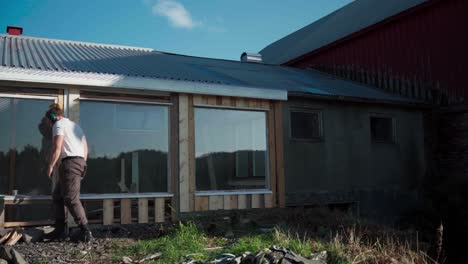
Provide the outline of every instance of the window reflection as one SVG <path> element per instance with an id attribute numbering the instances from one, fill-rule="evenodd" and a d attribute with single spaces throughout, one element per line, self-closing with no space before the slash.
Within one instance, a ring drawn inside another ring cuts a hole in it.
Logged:
<path id="1" fill-rule="evenodd" d="M 263 189 L 267 188 L 266 180 L 267 178 L 266 113 L 250 111 L 217 109 L 195 108 L 195 141 L 196 163 L 196 186 L 198 191 L 217 190 L 258 189 Z"/>
<path id="2" fill-rule="evenodd" d="M 91 102 L 81 101 L 80 106 L 80 119 L 81 125 L 86 135 L 89 147 L 88 172 L 82 186 L 82 193 L 123 193 L 168 192 L 168 157 L 169 131 L 168 108 L 164 106 L 146 105 L 100 102 Z"/>
<path id="3" fill-rule="evenodd" d="M 51 184 L 46 174 L 46 171 L 52 147 L 52 129 L 50 123 L 44 118 L 44 114 L 48 107 L 54 101 L 50 100 L 34 99 L 12 98 L 5 98 L 0 96 L 0 194 L 11 194 L 12 190 L 17 189 L 19 194 L 30 195 L 49 195 L 51 190 Z"/>

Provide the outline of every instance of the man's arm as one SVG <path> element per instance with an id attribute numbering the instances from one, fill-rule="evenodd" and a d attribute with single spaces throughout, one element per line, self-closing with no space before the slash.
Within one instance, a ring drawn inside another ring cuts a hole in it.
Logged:
<path id="1" fill-rule="evenodd" d="M 58 135 L 54 137 L 54 146 L 48 169 L 48 177 L 50 178 L 52 174 L 53 170 L 53 169 L 59 158 L 61 153 L 63 142 L 64 136 L 62 135 Z"/>
<path id="2" fill-rule="evenodd" d="M 84 137 L 83 135 L 82 142 L 84 146 L 84 157 L 85 161 L 87 161 L 88 155 L 88 146 L 87 141 L 85 136 Z"/>

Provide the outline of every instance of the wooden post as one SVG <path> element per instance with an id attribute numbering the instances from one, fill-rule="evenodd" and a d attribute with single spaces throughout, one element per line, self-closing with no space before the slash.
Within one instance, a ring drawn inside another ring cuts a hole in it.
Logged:
<path id="1" fill-rule="evenodd" d="M 104 200 L 103 201 L 103 225 L 112 225 L 114 220 L 114 200 L 112 199 L 106 199 Z"/>
<path id="2" fill-rule="evenodd" d="M 276 136 L 275 134 L 276 142 L 276 165 L 277 183 L 278 201 L 279 207 L 284 208 L 285 206 L 285 180 L 284 167 L 283 150 L 284 152 L 283 145 L 283 121 L 282 102 L 277 102 L 275 105 L 275 130 Z"/>
<path id="3" fill-rule="evenodd" d="M 156 223 L 161 223 L 165 222 L 165 199 L 163 198 L 155 198 L 154 204 L 155 220 Z"/>
<path id="4" fill-rule="evenodd" d="M 190 212 L 190 199 L 189 194 L 190 182 L 190 169 L 189 162 L 190 158 L 189 125 L 189 96 L 185 94 L 181 94 L 179 97 L 179 194 L 180 212 Z"/>
<path id="5" fill-rule="evenodd" d="M 131 199 L 121 199 L 121 209 L 120 207 L 121 215 L 121 224 L 131 224 L 132 220 L 131 215 Z"/>
<path id="6" fill-rule="evenodd" d="M 138 201 L 138 223 L 148 223 L 148 199 L 144 198 L 139 198 Z"/>
<path id="7" fill-rule="evenodd" d="M 246 209 L 247 207 L 247 195 L 245 194 L 240 194 L 242 195 L 238 195 L 238 209 Z"/>
<path id="8" fill-rule="evenodd" d="M 267 113 L 268 117 L 268 137 L 269 171 L 269 181 L 270 185 L 269 187 L 272 192 L 272 207 L 276 207 L 276 194 L 277 196 L 276 187 L 277 183 L 276 164 L 276 144 L 275 121 L 274 102 L 270 102 L 270 111 Z"/>
<path id="9" fill-rule="evenodd" d="M 0 197 L 0 229 L 4 227 L 5 221 L 5 207 L 4 198 L 2 197 Z"/>

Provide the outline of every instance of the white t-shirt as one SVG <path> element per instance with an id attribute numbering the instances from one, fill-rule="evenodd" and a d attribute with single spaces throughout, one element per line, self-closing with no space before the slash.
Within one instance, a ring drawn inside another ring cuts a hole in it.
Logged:
<path id="1" fill-rule="evenodd" d="M 75 156 L 84 157 L 84 148 L 83 139 L 85 136 L 81 127 L 72 121 L 67 118 L 62 118 L 53 125 L 53 136 L 61 135 L 64 136 L 62 148 L 61 153 L 61 159 L 66 157 Z"/>

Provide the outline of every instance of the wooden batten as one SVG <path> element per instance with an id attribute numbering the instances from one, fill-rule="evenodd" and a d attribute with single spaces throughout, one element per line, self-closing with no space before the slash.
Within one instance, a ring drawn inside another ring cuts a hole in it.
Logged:
<path id="1" fill-rule="evenodd" d="M 5 224 L 5 207 L 4 198 L 0 197 L 0 228 L 3 228 Z"/>
<path id="2" fill-rule="evenodd" d="M 121 213 L 121 224 L 130 224 L 132 223 L 131 210 L 131 199 L 121 199 L 121 209 L 120 207 Z"/>
<path id="3" fill-rule="evenodd" d="M 188 136 L 189 150 L 189 163 L 188 161 L 189 167 L 189 210 L 194 212 L 195 208 L 195 201 L 196 181 L 196 177 L 195 166 L 196 162 L 195 153 L 195 137 L 194 118 L 193 95 L 190 95 L 189 99 L 188 124 L 188 129 L 189 129 L 188 133 L 189 137 Z"/>
<path id="4" fill-rule="evenodd" d="M 156 223 L 161 223 L 165 222 L 165 199 L 163 198 L 155 198 L 154 205 L 155 218 L 154 218 Z"/>
<path id="5" fill-rule="evenodd" d="M 209 197 L 207 196 L 197 196 L 196 198 L 196 202 L 195 211 L 205 211 L 209 210 Z"/>
<path id="6" fill-rule="evenodd" d="M 246 209 L 248 208 L 247 203 L 247 195 L 245 194 L 240 194 L 242 195 L 238 195 L 238 209 Z"/>
<path id="7" fill-rule="evenodd" d="M 277 186 L 278 204 L 280 208 L 285 208 L 285 176 L 284 172 L 283 145 L 283 126 L 282 113 L 283 115 L 282 106 L 282 102 L 276 102 L 274 107 L 275 121 L 275 135 L 276 157 L 276 164 Z"/>
<path id="8" fill-rule="evenodd" d="M 114 200 L 112 199 L 106 199 L 104 200 L 103 201 L 103 225 L 112 225 L 114 221 Z"/>
<path id="9" fill-rule="evenodd" d="M 219 195 L 211 195 L 213 196 L 209 196 L 209 210 L 220 210 L 224 208 L 223 202 L 224 204 L 224 200 L 223 196 Z"/>
<path id="10" fill-rule="evenodd" d="M 68 90 L 68 113 L 69 119 L 77 123 L 79 123 L 80 119 L 80 108 L 79 106 L 80 90 L 76 88 L 71 88 L 69 89 Z"/>
<path id="11" fill-rule="evenodd" d="M 263 195 L 259 194 L 252 194 L 251 197 L 251 208 L 254 209 L 262 208 L 263 201 L 260 199 L 263 198 Z"/>
<path id="12" fill-rule="evenodd" d="M 272 191 L 271 200 L 271 207 L 276 207 L 276 193 L 277 195 L 276 189 L 277 181 L 276 158 L 276 144 L 275 111 L 270 111 L 268 114 L 267 124 L 268 128 L 268 144 L 269 148 L 268 153 L 269 157 L 269 170 L 270 190 Z M 270 102 L 270 109 L 274 109 L 275 102 Z M 270 197 L 269 195 L 264 197 Z M 269 204 L 268 202 L 264 204 Z"/>
<path id="13" fill-rule="evenodd" d="M 191 142 L 189 140 L 190 133 L 189 128 L 189 96 L 185 94 L 180 94 L 179 97 L 179 208 L 180 212 L 190 212 L 190 163 L 190 146 Z"/>
<path id="14" fill-rule="evenodd" d="M 148 199 L 146 198 L 139 198 L 138 201 L 138 223 L 148 223 Z"/>
<path id="15" fill-rule="evenodd" d="M 169 112 L 170 118 L 170 182 L 170 191 L 173 195 L 178 193 L 179 184 L 178 186 L 179 181 L 178 177 L 179 173 L 179 132 L 179 112 L 178 95 L 171 95 L 171 101 L 172 105 Z M 179 207 L 178 198 L 176 194 L 171 198 L 170 211 L 170 217 L 172 221 L 176 221 L 178 218 Z"/>

